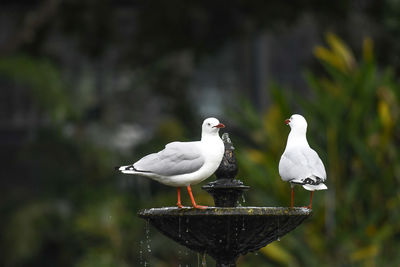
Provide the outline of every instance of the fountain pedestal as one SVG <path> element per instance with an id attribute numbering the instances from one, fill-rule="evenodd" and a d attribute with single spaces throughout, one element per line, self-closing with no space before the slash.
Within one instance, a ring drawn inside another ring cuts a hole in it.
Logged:
<path id="1" fill-rule="evenodd" d="M 242 196 L 244 192 L 250 189 L 250 187 L 245 185 L 239 180 L 235 179 L 238 172 L 237 162 L 234 153 L 234 147 L 227 133 L 225 133 L 221 136 L 225 146 L 224 156 L 219 167 L 215 173 L 216 177 L 217 177 L 216 181 L 208 183 L 201 188 L 208 192 L 213 197 L 214 201 L 216 207 L 236 207 L 238 203 L 238 199 Z"/>
<path id="2" fill-rule="evenodd" d="M 225 146 L 225 154 L 220 166 L 216 172 L 217 180 L 201 187 L 213 196 L 216 207 L 210 207 L 206 209 L 182 208 L 173 207 L 161 208 L 155 208 L 139 211 L 138 216 L 147 220 L 162 233 L 180 244 L 192 250 L 202 253 L 206 253 L 215 259 L 218 266 L 236 266 L 236 261 L 238 257 L 252 251 L 256 251 L 293 230 L 312 214 L 312 210 L 305 208 L 265 207 L 237 207 L 238 199 L 246 191 L 250 188 L 234 178 L 238 171 L 235 157 L 233 152 L 234 148 L 227 133 L 222 136 Z"/>
<path id="3" fill-rule="evenodd" d="M 146 219 L 162 233 L 180 244 L 200 253 L 206 253 L 215 259 L 218 266 L 235 266 L 236 259 L 241 255 L 245 255 L 246 253 L 256 251 L 286 234 L 291 231 L 304 221 L 312 213 L 308 208 L 256 207 L 210 207 L 204 210 L 189 208 L 171 208 L 156 208 L 140 211 L 138 216 Z"/>

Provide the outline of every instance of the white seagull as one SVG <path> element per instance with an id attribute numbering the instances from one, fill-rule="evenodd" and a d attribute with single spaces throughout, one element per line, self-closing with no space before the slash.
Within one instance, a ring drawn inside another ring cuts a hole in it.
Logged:
<path id="1" fill-rule="evenodd" d="M 177 207 L 182 208 L 180 193 L 180 187 L 186 186 L 194 208 L 204 209 L 206 206 L 197 205 L 194 199 L 191 189 L 191 185 L 197 184 L 211 176 L 218 168 L 222 160 L 224 153 L 224 145 L 218 133 L 220 128 L 225 128 L 224 124 L 220 123 L 216 118 L 206 118 L 202 125 L 201 141 L 185 142 L 173 142 L 166 145 L 164 150 L 157 153 L 149 154 L 133 164 L 115 168 L 123 173 L 128 174 L 134 174 L 147 177 L 169 186 L 177 187 Z"/>
<path id="2" fill-rule="evenodd" d="M 288 119 L 284 122 L 291 127 L 291 130 L 288 137 L 285 150 L 281 157 L 279 164 L 279 173 L 283 181 L 288 181 L 291 185 L 291 206 L 293 209 L 293 188 L 295 184 L 302 185 L 304 189 L 311 191 L 311 198 L 308 208 L 311 209 L 312 201 L 314 190 L 324 190 L 328 187 L 323 183 L 326 179 L 326 172 L 323 163 L 316 152 L 308 144 L 306 136 L 307 127 L 307 123 L 304 117 L 295 113 Z"/>

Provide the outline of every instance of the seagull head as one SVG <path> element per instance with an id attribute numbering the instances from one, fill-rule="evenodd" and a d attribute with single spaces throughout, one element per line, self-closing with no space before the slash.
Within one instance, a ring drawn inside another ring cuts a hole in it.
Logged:
<path id="1" fill-rule="evenodd" d="M 220 128 L 224 128 L 225 126 L 224 124 L 220 123 L 218 119 L 214 118 L 208 118 L 206 119 L 205 119 L 202 125 L 202 132 L 205 133 L 212 134 L 216 134 L 218 133 Z"/>
<path id="2" fill-rule="evenodd" d="M 292 130 L 301 130 L 306 131 L 307 127 L 307 123 L 305 119 L 302 115 L 297 114 L 293 114 L 289 119 L 285 120 L 285 124 L 290 126 Z"/>

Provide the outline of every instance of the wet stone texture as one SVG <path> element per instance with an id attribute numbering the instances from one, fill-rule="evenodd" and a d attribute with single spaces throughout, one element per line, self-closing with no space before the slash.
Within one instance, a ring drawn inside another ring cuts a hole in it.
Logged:
<path id="1" fill-rule="evenodd" d="M 248 190 L 250 187 L 245 185 L 239 180 L 235 180 L 227 182 L 219 182 L 222 180 L 216 180 L 218 181 L 208 183 L 207 185 L 202 186 L 202 189 L 206 191 L 213 197 L 214 201 L 216 207 L 236 207 L 240 198 L 243 194 L 243 192 Z"/>
<path id="2" fill-rule="evenodd" d="M 229 208 L 211 207 L 204 210 L 189 208 L 180 209 L 179 208 L 155 208 L 141 211 L 137 214 L 148 221 L 162 233 L 180 244 L 200 253 L 206 253 L 214 258 L 217 262 L 217 266 L 235 266 L 236 259 L 241 255 L 257 250 L 278 239 L 294 229 L 313 213 L 312 211 L 306 208 L 262 207 L 241 207 Z"/>

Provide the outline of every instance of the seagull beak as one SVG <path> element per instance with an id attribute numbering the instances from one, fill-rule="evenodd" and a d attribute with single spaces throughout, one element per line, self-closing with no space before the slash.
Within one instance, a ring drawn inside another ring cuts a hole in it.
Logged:
<path id="1" fill-rule="evenodd" d="M 213 128 L 223 128 L 226 126 L 224 124 L 220 123 L 217 125 L 213 126 Z"/>
<path id="2" fill-rule="evenodd" d="M 286 125 L 289 125 L 290 121 L 290 119 L 286 119 L 285 122 Z"/>

